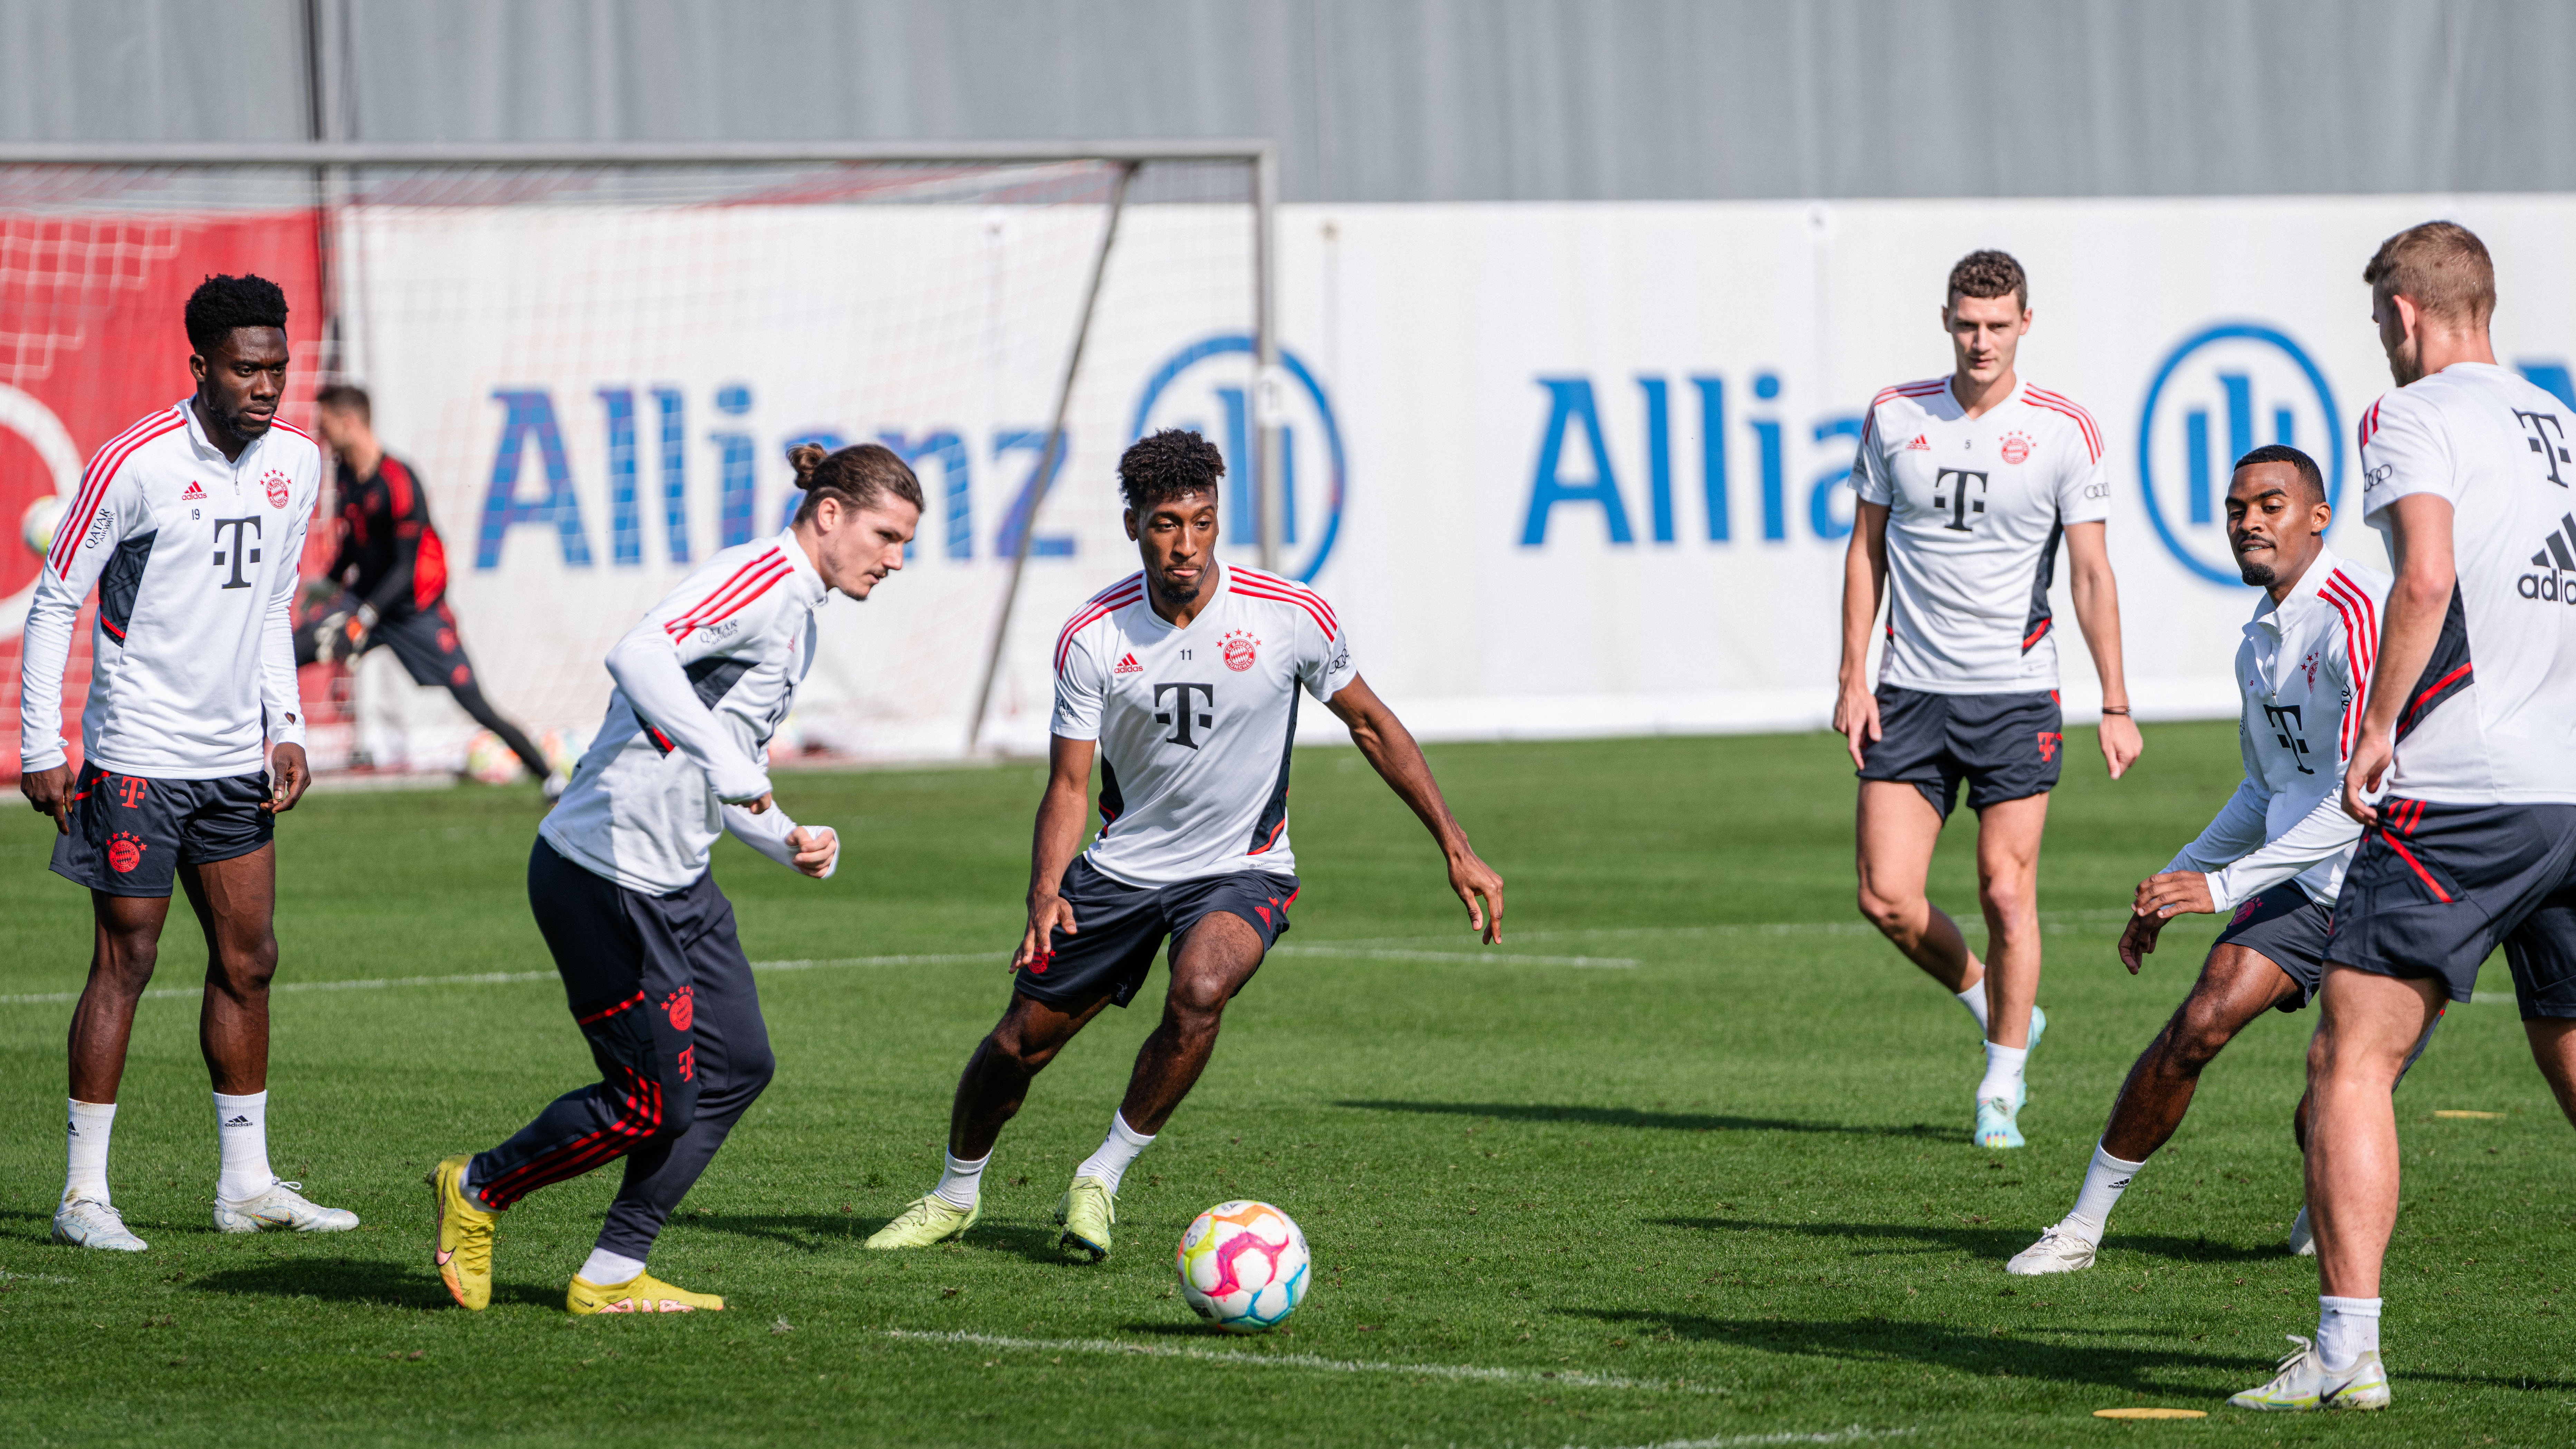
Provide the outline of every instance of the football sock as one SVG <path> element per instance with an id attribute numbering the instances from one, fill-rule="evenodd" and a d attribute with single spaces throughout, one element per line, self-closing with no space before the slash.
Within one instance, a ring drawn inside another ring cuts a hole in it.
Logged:
<path id="1" fill-rule="evenodd" d="M 106 1171 L 112 1123 L 117 1108 L 115 1103 L 95 1104 L 68 1098 L 66 1200 L 77 1197 L 105 1203 L 110 1202 Z"/>
<path id="2" fill-rule="evenodd" d="M 213 1094 L 218 1124 L 220 1158 L 219 1197 L 239 1203 L 266 1190 L 276 1179 L 270 1169 L 265 1130 L 267 1091 L 241 1095 Z"/>
<path id="3" fill-rule="evenodd" d="M 1155 1138 L 1151 1135 L 1137 1133 L 1125 1120 L 1122 1113 L 1113 1113 L 1113 1121 L 1102 1145 L 1077 1168 L 1075 1176 L 1100 1180 L 1115 1194 L 1126 1169 Z"/>
<path id="4" fill-rule="evenodd" d="M 2078 1233 L 2088 1242 L 2098 1247 L 2110 1211 L 2144 1164 L 2120 1160 L 2098 1145 L 2082 1185 L 2075 1206 L 2061 1226 Z"/>
<path id="5" fill-rule="evenodd" d="M 2382 1298 L 2357 1298 L 2320 1295 L 2321 1314 L 2317 1345 L 2323 1364 L 2329 1372 L 2343 1372 L 2352 1368 L 2364 1353 L 2378 1351 Z"/>
<path id="6" fill-rule="evenodd" d="M 1981 1036 L 1989 1030 L 1989 1007 L 1984 982 L 1982 976 L 1978 981 L 1956 994 L 1957 998 L 1977 1023 Z"/>
<path id="7" fill-rule="evenodd" d="M 645 1262 L 595 1246 L 576 1276 L 594 1285 L 604 1287 L 630 1282 L 645 1271 Z"/>
<path id="8" fill-rule="evenodd" d="M 2021 1082 L 2028 1049 L 2007 1047 L 1989 1041 L 1986 1046 L 1987 1058 L 1986 1072 L 1977 1093 L 1977 1100 L 1982 1101 L 2000 1097 L 2009 1100 L 2017 1096 L 2016 1088 Z"/>
<path id="9" fill-rule="evenodd" d="M 984 1157 L 968 1161 L 951 1154 L 945 1154 L 943 1176 L 932 1193 L 956 1208 L 972 1211 L 980 1200 L 980 1179 L 991 1158 L 989 1151 Z"/>

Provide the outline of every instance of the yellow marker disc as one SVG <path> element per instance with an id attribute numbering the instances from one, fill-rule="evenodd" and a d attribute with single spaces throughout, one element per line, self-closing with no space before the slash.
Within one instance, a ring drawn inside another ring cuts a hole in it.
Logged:
<path id="1" fill-rule="evenodd" d="M 2506 1113 L 2468 1110 L 2436 1110 L 2432 1115 L 2438 1119 L 2469 1120 L 2500 1120 L 2505 1119 Z"/>
<path id="2" fill-rule="evenodd" d="M 2166 1407 L 2119 1407 L 2095 1410 L 2093 1416 L 2112 1419 L 2143 1420 L 2200 1419 L 2208 1417 L 2206 1411 Z"/>

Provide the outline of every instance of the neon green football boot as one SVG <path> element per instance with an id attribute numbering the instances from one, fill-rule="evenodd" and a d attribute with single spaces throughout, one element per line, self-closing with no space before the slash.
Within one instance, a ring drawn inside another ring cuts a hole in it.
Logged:
<path id="1" fill-rule="evenodd" d="M 1092 1262 L 1102 1261 L 1110 1254 L 1115 1216 L 1115 1194 L 1108 1184 L 1094 1178 L 1078 1176 L 1073 1179 L 1056 1210 L 1056 1221 L 1065 1228 L 1058 1246 L 1070 1255 Z"/>
<path id="2" fill-rule="evenodd" d="M 949 1238 L 962 1236 L 980 1217 L 980 1203 L 972 1209 L 960 1209 L 933 1193 L 924 1195 L 864 1242 L 863 1249 L 876 1250 L 927 1247 Z"/>

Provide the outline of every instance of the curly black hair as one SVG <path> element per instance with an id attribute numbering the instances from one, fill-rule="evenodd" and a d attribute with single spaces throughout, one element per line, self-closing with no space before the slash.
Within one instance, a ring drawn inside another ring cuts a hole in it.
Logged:
<path id="1" fill-rule="evenodd" d="M 1118 467 L 1121 490 L 1128 507 L 1140 514 L 1167 500 L 1202 492 L 1214 494 L 1227 468 L 1221 451 L 1195 431 L 1166 428 L 1134 443 L 1122 454 Z"/>
<path id="2" fill-rule="evenodd" d="M 193 348 L 202 356 L 212 354 L 237 328 L 286 328 L 289 307 L 283 290 L 272 281 L 253 275 L 216 275 L 207 277 L 190 296 L 184 310 L 185 330 Z"/>

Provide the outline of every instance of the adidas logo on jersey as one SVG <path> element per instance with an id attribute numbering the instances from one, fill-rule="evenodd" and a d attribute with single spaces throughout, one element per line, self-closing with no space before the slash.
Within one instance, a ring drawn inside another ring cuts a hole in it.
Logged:
<path id="1" fill-rule="evenodd" d="M 203 501 L 206 496 L 201 486 L 195 480 L 191 482 L 181 496 L 181 501 Z"/>
<path id="2" fill-rule="evenodd" d="M 1929 450 L 1930 446 L 1926 435 L 1918 433 L 1914 438 L 1904 445 L 1903 450 Z"/>
<path id="3" fill-rule="evenodd" d="M 1113 673 L 1119 674 L 1143 672 L 1141 664 L 1137 661 L 1131 652 L 1123 656 L 1114 668 Z"/>
<path id="4" fill-rule="evenodd" d="M 2576 581 L 2568 577 L 2576 572 L 2576 516 L 2564 515 L 2558 528 L 2545 535 L 2543 546 L 2531 556 L 2530 562 L 2541 572 L 2527 573 L 2518 579 L 2517 591 L 2526 599 L 2576 605 Z"/>

